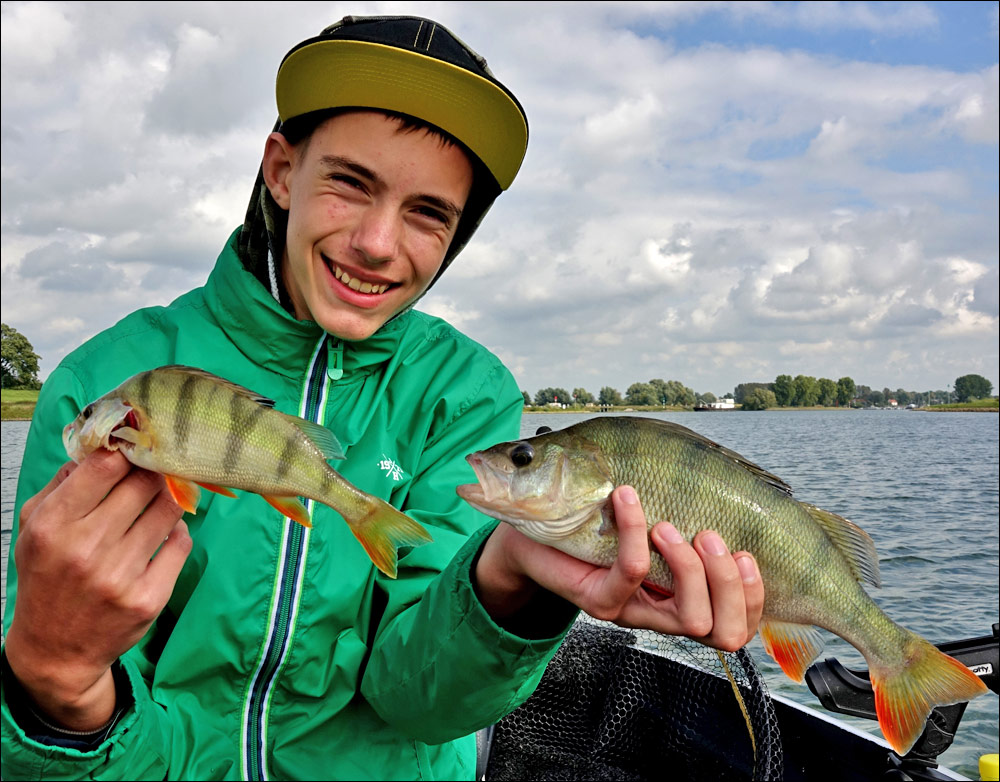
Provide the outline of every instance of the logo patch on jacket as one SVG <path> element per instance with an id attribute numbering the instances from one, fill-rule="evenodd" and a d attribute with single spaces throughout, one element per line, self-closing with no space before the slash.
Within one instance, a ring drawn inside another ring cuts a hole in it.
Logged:
<path id="1" fill-rule="evenodd" d="M 378 468 L 385 473 L 386 476 L 397 482 L 401 481 L 405 476 L 404 470 L 391 458 L 384 454 L 382 458 L 378 463 Z"/>

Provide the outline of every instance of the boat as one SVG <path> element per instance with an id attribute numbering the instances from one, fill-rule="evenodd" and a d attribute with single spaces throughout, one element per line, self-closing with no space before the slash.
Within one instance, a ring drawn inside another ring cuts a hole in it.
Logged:
<path id="1" fill-rule="evenodd" d="M 756 780 L 861 782 L 871 780 L 930 782 L 967 779 L 936 761 L 951 744 L 965 711 L 965 703 L 934 709 L 923 734 L 906 756 L 900 757 L 879 737 L 860 730 L 835 717 L 839 713 L 875 719 L 874 697 L 866 671 L 849 670 L 834 658 L 811 665 L 805 677 L 821 708 L 812 708 L 768 692 L 747 650 L 722 655 L 692 642 L 649 633 L 626 630 L 585 618 L 574 626 L 530 699 L 479 736 L 479 780 L 617 779 Z M 938 646 L 974 670 L 994 693 L 1000 693 L 1000 624 L 992 625 L 992 634 Z M 723 660 L 722 667 L 703 664 L 714 655 Z"/>

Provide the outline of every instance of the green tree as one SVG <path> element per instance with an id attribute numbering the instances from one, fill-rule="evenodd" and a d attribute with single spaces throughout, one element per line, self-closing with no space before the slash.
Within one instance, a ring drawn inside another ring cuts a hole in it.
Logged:
<path id="1" fill-rule="evenodd" d="M 855 383 L 852 378 L 846 376 L 841 378 L 837 382 L 837 390 L 836 395 L 838 404 L 842 406 L 847 406 L 855 396 L 856 388 Z"/>
<path id="2" fill-rule="evenodd" d="M 960 377 L 955 380 L 954 387 L 956 396 L 959 402 L 965 402 L 975 399 L 985 398 L 990 396 L 993 388 L 992 384 L 983 376 L 976 374 L 969 374 Z"/>
<path id="3" fill-rule="evenodd" d="M 717 396 L 710 392 L 696 394 L 695 403 L 701 405 L 709 405 L 717 401 Z"/>
<path id="4" fill-rule="evenodd" d="M 909 392 L 901 388 L 896 390 L 894 395 L 899 405 L 904 406 L 908 405 L 913 400 L 913 395 Z"/>
<path id="5" fill-rule="evenodd" d="M 773 385 L 773 391 L 778 406 L 787 406 L 791 405 L 795 397 L 795 391 L 793 378 L 789 375 L 783 374 L 777 376 Z"/>
<path id="6" fill-rule="evenodd" d="M 543 406 L 555 402 L 562 404 L 569 404 L 571 401 L 571 395 L 565 389 L 548 387 L 540 390 L 535 394 L 534 403 L 537 406 Z"/>
<path id="7" fill-rule="evenodd" d="M 627 404 L 639 406 L 654 406 L 660 403 L 656 390 L 650 383 L 634 383 L 626 390 L 625 400 Z"/>
<path id="8" fill-rule="evenodd" d="M 524 402 L 524 406 L 531 406 L 531 398 L 527 392 L 528 391 L 522 390 L 522 395 Z"/>
<path id="9" fill-rule="evenodd" d="M 681 406 L 685 406 L 689 407 L 695 405 L 696 397 L 694 391 L 690 388 L 685 386 L 679 381 L 675 380 L 667 381 L 667 404 Z"/>
<path id="10" fill-rule="evenodd" d="M 620 406 L 623 402 L 620 392 L 613 388 L 605 386 L 599 392 L 598 400 L 601 405 L 612 406 Z"/>
<path id="11" fill-rule="evenodd" d="M 594 396 L 583 388 L 575 388 L 572 395 L 574 400 L 577 404 L 584 405 L 594 402 Z"/>
<path id="12" fill-rule="evenodd" d="M 40 356 L 36 354 L 29 340 L 14 328 L 2 323 L 2 339 L 0 339 L 0 384 L 4 388 L 23 388 L 36 389 L 41 387 L 38 377 Z"/>
<path id="13" fill-rule="evenodd" d="M 818 382 L 818 403 L 823 406 L 833 406 L 837 398 L 837 385 L 833 380 L 826 378 L 820 378 Z"/>
<path id="14" fill-rule="evenodd" d="M 737 385 L 733 393 L 734 401 L 738 404 L 743 404 L 745 398 L 757 388 L 761 388 L 771 390 L 771 383 L 765 383 L 749 382 Z"/>
<path id="15" fill-rule="evenodd" d="M 796 406 L 808 407 L 816 404 L 819 396 L 819 388 L 817 380 L 813 377 L 799 374 L 794 381 L 794 399 L 792 403 Z"/>
<path id="16" fill-rule="evenodd" d="M 885 400 L 884 394 L 882 392 L 875 390 L 870 390 L 866 398 L 870 405 L 878 406 L 883 404 Z"/>
<path id="17" fill-rule="evenodd" d="M 776 397 L 773 391 L 764 387 L 759 387 L 754 389 L 744 396 L 744 400 L 742 404 L 742 409 L 747 410 L 764 410 L 777 405 Z"/>
<path id="18" fill-rule="evenodd" d="M 658 404 L 665 405 L 670 404 L 670 389 L 667 382 L 662 379 L 657 378 L 649 381 L 649 385 L 654 389 Z"/>

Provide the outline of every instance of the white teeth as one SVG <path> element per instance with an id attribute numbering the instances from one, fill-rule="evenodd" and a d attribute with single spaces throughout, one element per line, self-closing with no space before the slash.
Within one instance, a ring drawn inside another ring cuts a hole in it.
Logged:
<path id="1" fill-rule="evenodd" d="M 367 294 L 382 294 L 388 289 L 389 284 L 376 285 L 368 282 L 362 282 L 356 278 L 351 278 L 349 274 L 334 264 L 333 269 L 335 277 L 344 284 L 356 291 Z"/>

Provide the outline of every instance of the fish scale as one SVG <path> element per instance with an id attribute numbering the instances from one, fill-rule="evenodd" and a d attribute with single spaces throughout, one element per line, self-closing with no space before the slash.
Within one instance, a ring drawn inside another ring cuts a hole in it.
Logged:
<path id="1" fill-rule="evenodd" d="M 482 512 L 512 524 L 529 537 L 596 565 L 610 568 L 617 555 L 618 543 L 609 496 L 616 486 L 632 485 L 640 498 L 649 530 L 659 521 L 670 521 L 688 541 L 703 529 L 718 532 L 731 551 L 750 551 L 757 561 L 765 587 L 761 633 L 765 648 L 789 676 L 801 682 L 806 668 L 823 648 L 816 626 L 832 631 L 859 649 L 869 663 L 880 726 L 891 745 L 902 755 L 914 744 L 932 707 L 971 699 L 987 689 L 972 672 L 918 636 L 893 622 L 863 589 L 858 580 L 879 585 L 877 553 L 870 538 L 858 527 L 837 515 L 793 499 L 786 483 L 738 454 L 678 424 L 638 417 L 601 416 L 558 431 L 511 443 L 503 443 L 467 457 L 480 482 L 458 487 L 458 494 Z M 661 592 L 673 593 L 673 576 L 653 546 L 647 582 Z"/>

